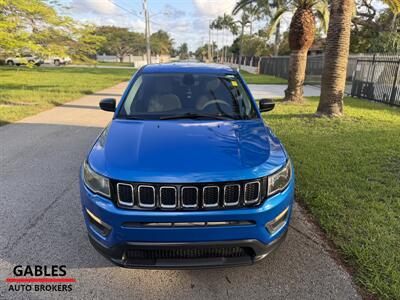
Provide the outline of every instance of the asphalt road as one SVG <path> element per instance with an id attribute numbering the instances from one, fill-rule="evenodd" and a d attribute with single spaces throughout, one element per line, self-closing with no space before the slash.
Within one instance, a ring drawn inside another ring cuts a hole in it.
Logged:
<path id="1" fill-rule="evenodd" d="M 330 256 L 330 249 L 313 225 L 308 222 L 303 211 L 296 205 L 287 241 L 277 251 L 258 264 L 247 267 L 205 270 L 136 270 L 119 268 L 113 265 L 95 251 L 88 241 L 81 211 L 78 183 L 79 167 L 92 143 L 101 129 L 110 120 L 111 114 L 96 109 L 99 98 L 121 95 L 125 84 L 121 84 L 116 87 L 105 90 L 23 120 L 17 123 L 0 127 L 0 298 L 52 299 L 56 298 L 97 299 L 227 299 L 360 299 L 348 273 Z M 72 292 L 17 292 L 9 291 L 11 283 L 5 283 L 5 278 L 13 276 L 12 271 L 15 265 L 67 265 L 67 277 L 75 277 L 77 282 L 72 284 Z"/>

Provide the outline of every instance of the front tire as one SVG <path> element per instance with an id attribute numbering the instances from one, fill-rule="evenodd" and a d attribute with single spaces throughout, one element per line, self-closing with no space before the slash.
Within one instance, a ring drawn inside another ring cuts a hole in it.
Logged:
<path id="1" fill-rule="evenodd" d="M 54 65 L 56 66 L 60 66 L 60 61 L 58 60 L 54 60 Z"/>
<path id="2" fill-rule="evenodd" d="M 14 62 L 10 60 L 10 61 L 7 62 L 7 65 L 12 66 L 14 65 Z"/>

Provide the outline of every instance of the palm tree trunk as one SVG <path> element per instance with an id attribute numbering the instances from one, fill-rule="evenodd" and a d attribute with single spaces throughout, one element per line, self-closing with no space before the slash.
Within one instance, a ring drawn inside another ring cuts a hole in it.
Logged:
<path id="1" fill-rule="evenodd" d="M 274 51 L 274 56 L 278 56 L 279 52 L 280 38 L 280 28 L 281 26 L 280 21 L 279 21 L 276 26 L 275 33 Z"/>
<path id="2" fill-rule="evenodd" d="M 289 59 L 288 74 L 288 86 L 285 92 L 285 96 L 284 101 L 289 101 L 299 103 L 303 103 L 303 86 L 305 75 L 307 60 L 307 53 L 313 42 L 315 33 L 315 20 L 311 8 L 305 8 L 299 7 L 296 11 L 291 21 L 289 32 L 289 45 L 291 49 L 291 54 Z"/>
<path id="3" fill-rule="evenodd" d="M 350 40 L 351 20 L 354 4 L 354 0 L 334 0 L 331 5 L 329 27 L 327 35 L 327 39 L 325 53 L 325 59 L 323 72 L 321 82 L 321 93 L 319 105 L 317 111 L 317 115 L 338 116 L 343 115 L 343 99 L 345 86 Z"/>
<path id="4" fill-rule="evenodd" d="M 289 101 L 299 103 L 303 103 L 303 86 L 305 77 L 305 73 L 307 61 L 307 50 L 292 50 L 290 55 L 288 69 L 288 87 L 285 91 L 285 101 Z"/>
<path id="5" fill-rule="evenodd" d="M 240 44 L 239 55 L 239 65 L 238 67 L 240 71 L 241 68 L 242 54 L 243 44 L 244 28 L 244 24 L 241 24 L 242 27 L 241 28 Z"/>

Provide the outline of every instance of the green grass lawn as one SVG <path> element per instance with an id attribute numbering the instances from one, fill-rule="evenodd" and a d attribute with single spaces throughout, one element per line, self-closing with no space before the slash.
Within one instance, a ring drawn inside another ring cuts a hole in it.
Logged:
<path id="1" fill-rule="evenodd" d="M 248 84 L 287 84 L 287 80 L 283 78 L 262 74 L 254 74 L 241 70 L 240 72 L 243 77 Z"/>
<path id="2" fill-rule="evenodd" d="M 305 205 L 314 216 L 329 238 L 338 248 L 347 266 L 354 270 L 355 280 L 369 292 L 385 299 L 400 299 L 400 109 L 359 99 L 345 98 L 345 117 L 339 119 L 317 118 L 313 117 L 319 99 L 313 98 L 304 105 L 294 105 L 278 103 L 274 111 L 265 115 L 265 120 L 284 144 L 294 162 L 297 178 L 296 199 Z"/>
<path id="3" fill-rule="evenodd" d="M 97 62 L 97 65 L 102 66 L 117 66 L 130 67 L 134 67 L 134 64 L 133 63 L 123 62 Z"/>
<path id="4" fill-rule="evenodd" d="M 127 80 L 131 77 L 134 71 L 127 69 L 110 69 L 88 68 L 36 68 L 30 69 L 23 67 L 19 68 L 13 67 L 0 67 L 0 125 L 15 121 L 71 100 L 78 98 L 82 96 L 113 85 L 119 82 Z"/>

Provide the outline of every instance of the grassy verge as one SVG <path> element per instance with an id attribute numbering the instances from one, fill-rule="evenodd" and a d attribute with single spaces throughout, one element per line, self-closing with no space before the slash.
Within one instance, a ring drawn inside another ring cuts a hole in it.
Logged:
<path id="1" fill-rule="evenodd" d="M 119 82 L 129 79 L 134 71 L 127 69 L 110 69 L 88 68 L 33 68 L 35 69 L 8 67 L 0 67 L 0 125 L 16 121 L 30 115 L 36 114 L 41 111 L 96 91 L 113 85 Z"/>
<path id="2" fill-rule="evenodd" d="M 364 100 L 345 98 L 346 117 L 340 119 L 314 118 L 318 99 L 314 98 L 308 101 L 306 105 L 291 105 L 278 103 L 274 111 L 264 117 L 266 121 L 281 139 L 292 158 L 296 169 L 297 183 L 296 198 L 305 204 L 318 221 L 330 240 L 335 243 L 349 267 L 354 270 L 355 280 L 373 294 L 386 299 L 400 299 L 400 109 Z"/>
<path id="3" fill-rule="evenodd" d="M 262 74 L 254 74 L 241 70 L 240 72 L 243 77 L 248 84 L 287 84 L 287 80 L 283 78 Z"/>
<path id="4" fill-rule="evenodd" d="M 97 65 L 102 66 L 117 66 L 130 67 L 134 67 L 134 64 L 133 63 L 123 62 L 97 62 Z"/>

